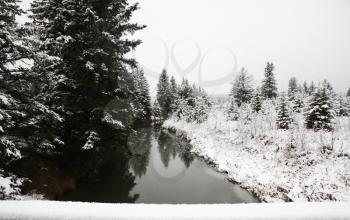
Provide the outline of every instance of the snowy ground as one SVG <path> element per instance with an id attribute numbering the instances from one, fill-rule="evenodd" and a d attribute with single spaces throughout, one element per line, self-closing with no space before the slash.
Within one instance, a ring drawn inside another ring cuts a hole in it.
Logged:
<path id="1" fill-rule="evenodd" d="M 127 219 L 202 219 L 252 219 L 256 220 L 263 219 L 277 219 L 282 220 L 291 219 L 296 220 L 300 219 L 307 220 L 339 219 L 350 219 L 350 203 L 265 203 L 261 204 L 209 205 L 175 205 L 115 204 L 87 203 L 60 202 L 44 201 L 0 201 L 0 219 L 50 220 L 63 219 L 68 220 L 73 219 L 77 220 L 82 219 L 86 220 L 89 219 L 116 219 L 120 220 Z"/>
<path id="2" fill-rule="evenodd" d="M 229 177 L 257 195 L 264 201 L 270 202 L 281 201 L 350 201 L 350 118 L 337 118 L 335 132 L 316 132 L 304 129 L 302 116 L 295 116 L 298 123 L 290 130 L 277 130 L 273 111 L 260 115 L 251 116 L 251 120 L 247 123 L 243 121 L 226 121 L 223 111 L 217 108 L 211 112 L 208 120 L 202 124 L 188 123 L 171 118 L 164 123 L 163 127 L 175 131 L 178 135 L 187 138 L 193 147 L 192 151 L 215 163 L 218 169 L 227 172 Z"/>

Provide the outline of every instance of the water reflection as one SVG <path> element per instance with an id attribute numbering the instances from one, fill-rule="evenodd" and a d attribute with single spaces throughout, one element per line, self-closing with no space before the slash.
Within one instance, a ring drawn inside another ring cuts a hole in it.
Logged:
<path id="1" fill-rule="evenodd" d="M 130 197 L 130 192 L 136 184 L 135 182 L 135 178 L 132 173 L 129 172 L 128 167 L 128 161 L 123 157 L 118 154 L 111 154 L 110 156 L 111 158 L 105 164 L 96 174 L 84 179 L 80 180 L 77 185 L 75 190 L 66 193 L 61 200 L 68 201 L 98 202 L 107 203 L 133 203 L 137 200 L 139 195 L 136 194 Z"/>
<path id="2" fill-rule="evenodd" d="M 135 203 L 187 203 L 191 204 L 200 203 L 226 203 L 259 202 L 252 195 L 238 186 L 230 183 L 225 180 L 225 176 L 215 171 L 188 151 L 188 146 L 166 132 L 157 131 L 150 128 L 139 129 L 128 138 L 128 148 L 130 152 L 130 157 L 114 155 L 110 155 L 110 160 L 101 170 L 91 177 L 81 181 L 79 183 L 74 191 L 66 195 L 65 200 L 96 202 Z"/>
<path id="3" fill-rule="evenodd" d="M 139 129 L 129 136 L 128 141 L 128 143 L 129 149 L 132 155 L 129 162 L 130 167 L 135 175 L 139 177 L 140 178 L 144 175 L 146 174 L 148 163 L 149 165 L 150 155 L 151 142 L 152 134 L 152 130 L 148 128 L 141 128 L 143 129 Z"/>
<path id="4" fill-rule="evenodd" d="M 162 161 L 165 167 L 168 167 L 171 156 L 174 160 L 177 156 L 183 161 L 185 166 L 188 168 L 191 164 L 194 159 L 194 155 L 187 151 L 185 144 L 186 143 L 181 143 L 174 137 L 170 135 L 166 132 L 165 131 L 161 131 L 158 135 L 158 147 L 161 158 Z"/>

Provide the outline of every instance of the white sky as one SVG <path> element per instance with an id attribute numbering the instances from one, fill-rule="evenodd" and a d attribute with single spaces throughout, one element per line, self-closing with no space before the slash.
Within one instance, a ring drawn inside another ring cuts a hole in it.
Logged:
<path id="1" fill-rule="evenodd" d="M 235 68 L 245 66 L 254 77 L 257 86 L 262 79 L 267 60 L 273 62 L 276 67 L 276 75 L 280 89 L 286 89 L 290 77 L 295 76 L 300 82 L 313 80 L 317 82 L 326 78 L 331 82 L 337 91 L 344 92 L 350 87 L 350 0 L 139 0 L 141 9 L 135 13 L 133 20 L 149 26 L 134 36 L 143 39 L 143 44 L 135 51 L 135 57 L 145 69 L 154 95 L 154 89 L 157 81 L 154 75 L 159 74 L 166 65 L 168 72 L 180 80 L 185 72 L 180 70 L 188 68 L 187 78 L 194 82 L 199 83 L 200 76 L 211 85 L 210 81 L 224 78 Z M 213 87 L 204 87 L 210 93 L 228 93 L 230 86 L 229 80 L 225 79 L 225 83 L 218 83 Z M 30 0 L 23 0 L 27 6 Z"/>

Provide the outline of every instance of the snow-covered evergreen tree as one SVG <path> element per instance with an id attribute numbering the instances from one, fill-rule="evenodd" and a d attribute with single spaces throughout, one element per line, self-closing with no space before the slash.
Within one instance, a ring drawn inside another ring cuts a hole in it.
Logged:
<path id="1" fill-rule="evenodd" d="M 305 81 L 304 80 L 303 87 L 303 93 L 305 94 L 309 94 L 309 90 L 308 83 Z"/>
<path id="2" fill-rule="evenodd" d="M 251 80 L 252 82 L 251 76 L 250 76 L 245 68 L 242 68 L 240 72 L 236 78 L 233 83 L 233 86 L 230 94 L 231 98 L 232 99 L 236 101 L 238 106 L 242 105 L 243 103 L 247 103 L 251 100 L 253 91 L 252 84 Z"/>
<path id="3" fill-rule="evenodd" d="M 350 97 L 350 87 L 349 89 L 346 96 L 349 97 Z"/>
<path id="4" fill-rule="evenodd" d="M 305 107 L 303 94 L 301 93 L 295 93 L 292 100 L 290 101 L 293 103 L 291 103 L 293 111 L 293 112 L 297 113 L 301 113 L 304 107 Z"/>
<path id="5" fill-rule="evenodd" d="M 323 129 L 327 130 L 331 130 L 334 128 L 333 127 L 332 123 L 335 116 L 335 112 L 333 108 L 331 97 L 331 93 L 327 87 L 328 86 L 324 86 L 317 88 L 316 92 L 314 92 L 307 109 L 306 116 L 306 127 L 309 129 L 319 130 Z"/>
<path id="6" fill-rule="evenodd" d="M 171 96 L 171 110 L 172 114 L 174 112 L 176 108 L 175 103 L 178 98 L 178 85 L 176 81 L 174 76 L 172 76 L 170 80 L 170 84 Z"/>
<path id="7" fill-rule="evenodd" d="M 334 106 L 337 116 L 345 116 L 345 117 L 350 115 L 349 103 L 349 99 L 346 97 L 340 96 L 336 96 L 334 103 L 333 101 Z"/>
<path id="8" fill-rule="evenodd" d="M 209 111 L 211 107 L 211 104 L 208 98 L 207 94 L 199 89 L 198 95 L 196 95 L 195 100 L 195 107 L 192 109 L 193 113 L 193 120 L 197 123 L 202 123 L 207 120 L 209 115 Z"/>
<path id="9" fill-rule="evenodd" d="M 315 91 L 316 89 L 314 81 L 312 81 L 309 88 L 308 93 L 310 95 L 312 95 Z"/>
<path id="10" fill-rule="evenodd" d="M 288 92 L 288 96 L 291 101 L 293 99 L 295 94 L 298 90 L 298 85 L 296 77 L 292 77 L 289 81 Z"/>
<path id="11" fill-rule="evenodd" d="M 149 92 L 149 85 L 144 75 L 144 74 L 143 70 L 139 68 L 135 68 L 133 73 L 135 78 L 134 77 L 135 87 L 135 105 L 139 106 L 136 111 L 136 121 L 145 122 L 149 121 L 151 116 L 151 98 Z"/>
<path id="12" fill-rule="evenodd" d="M 171 90 L 172 93 L 177 94 L 178 90 L 178 86 L 174 76 L 172 76 L 170 80 L 170 84 Z"/>
<path id="13" fill-rule="evenodd" d="M 28 72 L 28 68 L 23 66 L 30 56 L 29 52 L 20 36 L 19 29 L 15 20 L 15 16 L 19 15 L 23 12 L 19 7 L 16 0 L 4 0 L 0 2 L 0 169 L 9 162 L 15 159 L 19 159 L 21 156 L 19 149 L 25 145 L 25 139 L 22 127 L 25 119 L 29 112 L 33 110 L 31 107 L 32 103 L 31 97 L 28 93 L 28 85 L 26 82 L 26 74 Z"/>
<path id="14" fill-rule="evenodd" d="M 261 93 L 259 89 L 257 89 L 254 93 L 254 94 L 251 101 L 251 105 L 254 112 L 259 112 L 262 108 L 262 102 Z"/>
<path id="15" fill-rule="evenodd" d="M 100 139 L 100 143 L 95 142 L 103 148 L 108 146 L 101 146 L 103 140 L 111 140 L 109 133 L 114 124 L 121 124 L 116 113 L 112 118 L 111 113 L 103 110 L 113 100 L 119 111 L 132 113 L 132 106 L 130 101 L 133 93 L 132 86 L 126 84 L 132 82 L 126 68 L 129 65 L 135 65 L 135 61 L 123 56 L 140 44 L 140 40 L 131 40 L 126 38 L 127 34 L 140 30 L 144 27 L 130 22 L 131 15 L 138 8 L 137 4 L 129 5 L 128 0 L 94 1 L 56 1 L 34 0 L 32 7 L 32 17 L 35 25 L 40 29 L 41 41 L 40 50 L 49 61 L 42 60 L 41 62 L 49 62 L 53 57 L 61 63 L 50 70 L 57 80 L 52 92 L 58 94 L 51 103 L 64 118 L 64 125 L 61 131 L 61 139 L 67 147 L 75 147 L 82 148 L 88 142 L 92 132 Z M 119 128 L 127 128 L 128 124 L 117 125 L 119 130 L 116 134 L 120 134 L 120 139 L 126 135 Z"/>
<path id="16" fill-rule="evenodd" d="M 159 78 L 159 80 L 157 86 L 157 99 L 162 111 L 162 116 L 165 120 L 168 117 L 172 110 L 172 104 L 173 100 L 172 99 L 173 97 L 171 91 L 171 85 L 169 79 L 169 77 L 166 70 L 163 70 Z"/>
<path id="17" fill-rule="evenodd" d="M 161 122 L 162 120 L 162 114 L 160 106 L 157 100 L 158 99 L 156 99 L 153 104 L 152 109 L 152 121 L 157 124 Z"/>
<path id="18" fill-rule="evenodd" d="M 269 99 L 276 98 L 277 96 L 277 83 L 275 77 L 274 72 L 273 72 L 275 68 L 273 64 L 268 62 L 266 67 L 265 70 L 265 77 L 262 83 L 261 91 L 264 98 Z"/>
<path id="19" fill-rule="evenodd" d="M 279 100 L 277 107 L 277 127 L 280 129 L 289 129 L 292 122 L 292 119 L 289 112 L 289 107 L 287 99 L 284 95 L 282 95 Z"/>
<path id="20" fill-rule="evenodd" d="M 326 89 L 330 91 L 333 92 L 333 88 L 331 84 L 328 80 L 325 79 L 322 83 L 322 86 L 328 88 Z"/>
<path id="21" fill-rule="evenodd" d="M 190 86 L 188 80 L 183 79 L 182 84 L 179 86 L 177 98 L 174 105 L 174 112 L 175 116 L 179 119 L 183 119 L 189 122 L 193 122 L 200 123 L 204 122 L 208 117 L 209 110 L 211 106 L 208 96 L 204 90 L 199 87 L 198 89 L 195 85 Z"/>

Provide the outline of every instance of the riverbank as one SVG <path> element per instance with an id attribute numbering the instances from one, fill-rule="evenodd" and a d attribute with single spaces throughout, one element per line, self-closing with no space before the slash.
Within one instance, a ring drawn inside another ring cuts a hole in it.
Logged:
<path id="1" fill-rule="evenodd" d="M 350 165 L 349 152 L 350 142 L 349 119 L 337 119 L 337 127 L 333 133 L 325 132 L 315 132 L 302 129 L 302 125 L 288 131 L 275 129 L 271 119 L 266 114 L 263 118 L 255 117 L 250 124 L 232 121 L 226 121 L 222 110 L 216 109 L 210 113 L 209 120 L 201 124 L 189 123 L 171 118 L 164 122 L 163 127 L 172 131 L 178 136 L 188 140 L 192 146 L 191 151 L 214 163 L 220 171 L 228 173 L 228 177 L 259 197 L 263 201 L 269 202 L 288 201 L 350 201 Z"/>

